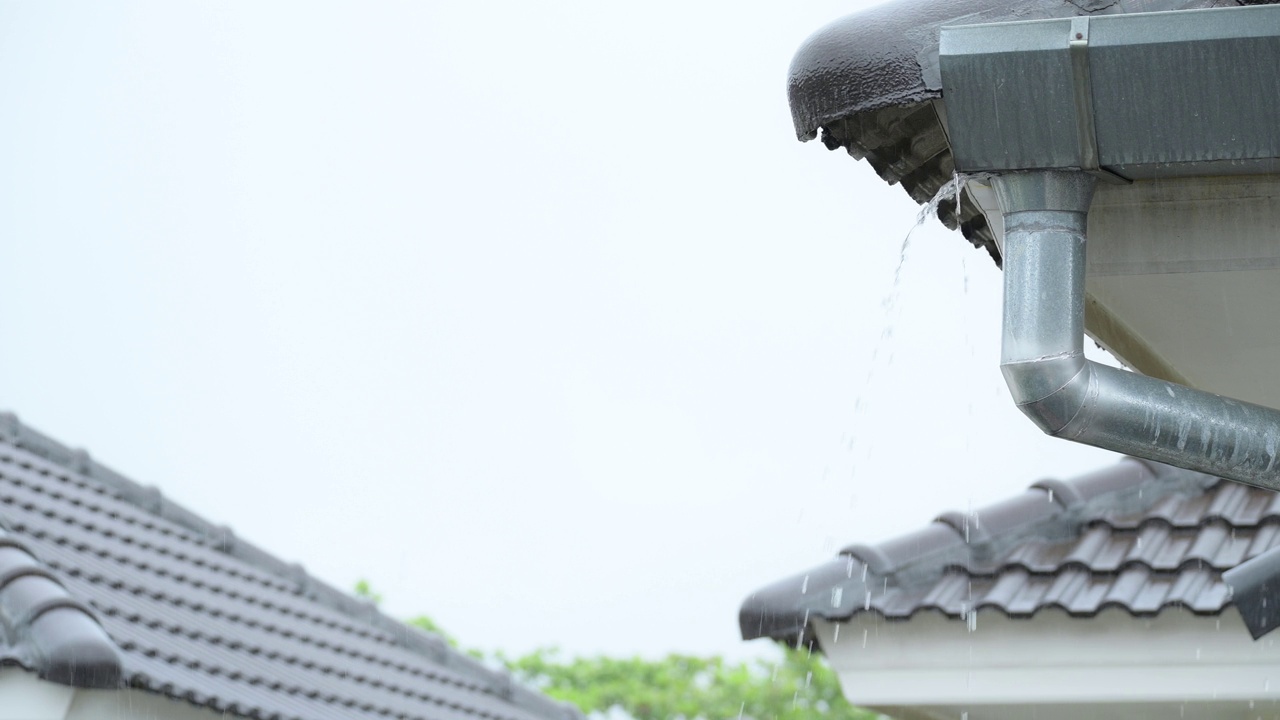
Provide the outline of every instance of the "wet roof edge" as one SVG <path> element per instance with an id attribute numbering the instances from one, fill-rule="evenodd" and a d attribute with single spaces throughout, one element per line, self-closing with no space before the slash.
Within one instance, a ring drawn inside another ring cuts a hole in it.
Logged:
<path id="1" fill-rule="evenodd" d="M 1023 538 L 1023 533 L 1033 530 L 1046 535 L 1063 535 L 1078 528 L 1082 516 L 1100 506 L 1137 498 L 1145 505 L 1152 505 L 1168 494 L 1191 485 L 1204 488 L 1216 482 L 1217 478 L 1127 456 L 1119 463 L 1072 480 L 1042 480 L 1032 484 L 1025 492 L 972 513 L 983 522 L 965 527 L 963 514 L 943 512 L 935 521 L 912 532 L 874 545 L 849 545 L 837 557 L 807 571 L 767 585 L 744 599 L 739 611 L 740 632 L 744 640 L 767 638 L 799 647 L 817 642 L 809 621 L 818 618 L 833 622 L 846 621 L 861 612 L 877 612 L 870 599 L 891 585 L 912 584 L 936 578 L 963 556 L 999 551 L 1000 546 Z M 1155 483 L 1163 491 L 1134 495 L 1137 488 Z M 889 618 L 902 621 L 932 607 L 917 607 L 906 617 Z"/>
<path id="2" fill-rule="evenodd" d="M 797 50 L 789 67 L 788 93 L 796 136 L 802 140 L 813 139 L 821 127 L 858 113 L 914 103 L 943 96 L 938 52 L 941 27 L 956 25 L 985 25 L 1008 22 L 1094 16 L 1141 15 L 1172 11 L 1272 4 L 1278 0 L 955 0 L 895 0 L 835 20 L 810 35 Z"/>

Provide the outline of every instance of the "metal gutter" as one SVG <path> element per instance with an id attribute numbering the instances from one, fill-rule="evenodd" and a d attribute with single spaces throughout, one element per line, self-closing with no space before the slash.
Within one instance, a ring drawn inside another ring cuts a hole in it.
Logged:
<path id="1" fill-rule="evenodd" d="M 944 27 L 940 36 L 940 64 L 954 166 L 961 172 L 1072 168 L 1131 180 L 1158 177 L 1274 173 L 1280 170 L 1280 134 L 1274 129 L 1280 114 L 1280 6 L 1270 5 L 1039 20 Z"/>

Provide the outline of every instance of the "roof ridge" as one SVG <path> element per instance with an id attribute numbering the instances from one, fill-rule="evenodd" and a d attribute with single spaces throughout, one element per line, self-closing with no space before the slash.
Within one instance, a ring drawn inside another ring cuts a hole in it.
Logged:
<path id="1" fill-rule="evenodd" d="M 1236 564 L 1228 565 L 1197 557 L 1185 557 L 1173 566 L 1164 566 L 1145 558 L 1127 558 L 1113 567 L 1097 568 L 1077 559 L 1067 559 L 1050 569 L 1035 567 L 1021 560 L 1012 561 L 986 567 L 972 568 L 956 564 L 946 565 L 942 572 L 961 575 L 974 580 L 995 580 L 1010 572 L 1021 572 L 1031 577 L 1046 578 L 1055 577 L 1064 570 L 1080 571 L 1092 577 L 1115 577 L 1137 567 L 1158 575 L 1177 575 L 1187 570 L 1206 570 L 1220 574 Z"/>
<path id="2" fill-rule="evenodd" d="M 1061 536 L 1065 538 L 1088 522 L 1090 513 L 1100 507 L 1113 505 L 1117 495 L 1136 494 L 1136 498 L 1125 498 L 1130 505 L 1150 506 L 1182 485 L 1160 483 L 1160 490 L 1145 496 L 1137 489 L 1167 476 L 1166 466 L 1157 466 L 1126 458 L 1119 463 L 1070 480 L 1043 479 L 1032 484 L 1023 493 L 965 512 L 954 510 L 942 512 L 931 522 L 911 532 L 871 545 L 857 544 L 846 547 L 840 552 L 852 555 L 868 565 L 878 575 L 921 580 L 936 573 L 950 555 L 968 556 L 999 553 L 1001 546 L 1016 539 L 1017 531 L 1057 528 L 1044 534 L 1048 537 Z"/>
<path id="3" fill-rule="evenodd" d="M 1117 464 L 1068 480 L 1046 479 L 1032 483 L 1024 494 L 973 510 L 963 516 L 966 523 L 971 519 L 976 530 L 980 530 L 984 514 L 999 516 L 1018 504 L 1033 502 L 1027 495 L 1040 490 L 1046 494 L 1045 502 L 1053 511 L 1018 522 L 1005 521 L 995 532 L 981 532 L 972 541 L 966 536 L 966 544 L 978 547 L 971 550 L 976 554 L 999 553 L 1002 545 L 1021 539 L 1021 534 L 1033 528 L 1041 530 L 1057 527 L 1059 532 L 1041 532 L 1043 540 L 1066 539 L 1097 522 L 1108 522 L 1107 514 L 1120 507 L 1131 513 L 1145 512 L 1173 494 L 1202 495 L 1218 483 L 1218 478 L 1125 455 Z M 941 515 L 935 520 L 959 530 L 950 521 L 960 513 L 953 511 Z"/>
<path id="4" fill-rule="evenodd" d="M 13 412 L 0 412 L 0 441 L 34 454 L 57 466 L 95 482 L 115 492 L 118 499 L 203 537 L 212 549 L 230 556 L 259 570 L 294 583 L 298 595 L 356 621 L 365 623 L 392 639 L 393 643 L 448 670 L 475 679 L 490 693 L 520 709 L 550 717 L 581 719 L 583 714 L 570 703 L 557 701 L 518 685 L 507 671 L 489 668 L 480 661 L 453 648 L 440 636 L 397 620 L 380 611 L 373 602 L 358 599 L 308 574 L 301 564 L 287 562 L 238 537 L 228 526 L 215 524 L 166 497 L 157 487 L 139 483 L 96 460 L 85 450 L 68 446 L 23 423 Z"/>

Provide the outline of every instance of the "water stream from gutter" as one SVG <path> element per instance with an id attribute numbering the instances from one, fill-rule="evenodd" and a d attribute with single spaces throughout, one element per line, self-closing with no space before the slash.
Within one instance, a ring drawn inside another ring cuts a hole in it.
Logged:
<path id="1" fill-rule="evenodd" d="M 990 173 L 970 174 L 956 173 L 951 179 L 942 185 L 931 199 L 922 206 L 917 214 L 915 223 L 906 234 L 901 244 L 890 290 L 882 302 L 883 326 L 880 338 L 872 353 L 871 364 L 864 386 L 864 390 L 870 386 L 875 374 L 880 354 L 885 350 L 889 352 L 885 365 L 893 365 L 892 341 L 898 316 L 904 270 L 914 233 L 932 218 L 937 218 L 938 209 L 945 201 L 955 203 L 956 218 L 960 216 L 961 193 L 969 180 L 981 180 L 990 177 Z M 968 294 L 968 266 L 962 266 L 964 274 L 964 292 Z"/>
<path id="2" fill-rule="evenodd" d="M 872 350 L 865 378 L 854 402 L 854 425 L 841 439 L 842 448 L 850 454 L 851 465 L 849 478 L 856 489 L 859 468 L 868 458 L 862 456 L 872 449 L 859 446 L 859 432 L 860 418 L 870 409 L 866 407 L 876 378 L 894 364 L 897 343 L 894 335 L 901 316 L 901 298 L 913 239 L 917 230 L 938 216 L 938 209 L 945 203 L 954 203 L 956 217 L 960 217 L 960 205 L 963 191 L 968 181 L 981 181 L 991 176 L 987 173 L 969 175 L 957 173 L 939 188 L 932 198 L 921 206 L 912 225 L 902 239 L 889 290 L 881 301 L 882 325 L 878 340 Z M 963 290 L 965 296 L 969 294 L 969 268 L 962 260 Z M 965 348 L 971 355 L 976 352 L 965 322 Z M 970 402 L 968 409 L 971 424 L 975 406 Z M 856 492 L 850 498 L 851 507 L 857 504 L 858 498 Z M 829 469 L 824 470 L 824 477 Z"/>

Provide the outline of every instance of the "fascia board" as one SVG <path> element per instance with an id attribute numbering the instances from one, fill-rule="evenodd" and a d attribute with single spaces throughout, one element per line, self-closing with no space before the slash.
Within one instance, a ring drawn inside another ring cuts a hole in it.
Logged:
<path id="1" fill-rule="evenodd" d="M 76 689 L 68 686 L 39 679 L 36 674 L 14 667 L 0 669 L 0 720 L 65 720 Z"/>
<path id="2" fill-rule="evenodd" d="M 925 706 L 961 703 L 984 705 L 1167 701 L 1280 699 L 1280 648 L 1271 637 L 1254 643 L 1234 608 L 1215 618 L 1173 610 L 1151 618 L 1138 618 L 1120 610 L 1108 610 L 1092 618 L 1071 618 L 1061 611 L 1045 610 L 1031 618 L 1015 619 L 993 612 L 978 613 L 976 623 L 947 619 L 931 612 L 906 621 L 890 622 L 865 613 L 844 624 L 813 620 L 815 633 L 850 702 L 865 706 Z"/>

